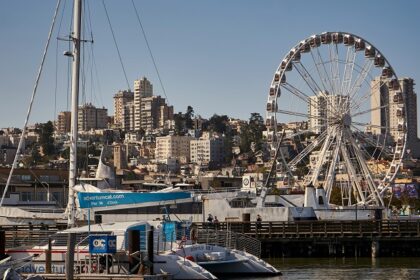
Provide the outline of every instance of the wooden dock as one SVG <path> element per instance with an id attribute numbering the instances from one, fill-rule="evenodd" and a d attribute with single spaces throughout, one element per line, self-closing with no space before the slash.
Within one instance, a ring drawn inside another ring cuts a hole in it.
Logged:
<path id="1" fill-rule="evenodd" d="M 338 256 L 357 257 L 404 256 L 420 257 L 420 220 L 370 220 L 368 221 L 304 221 L 282 222 L 262 222 L 258 224 L 254 222 L 236 222 L 212 224 L 206 223 L 198 223 L 199 231 L 212 230 L 238 232 L 262 241 L 261 257 L 334 257 Z"/>

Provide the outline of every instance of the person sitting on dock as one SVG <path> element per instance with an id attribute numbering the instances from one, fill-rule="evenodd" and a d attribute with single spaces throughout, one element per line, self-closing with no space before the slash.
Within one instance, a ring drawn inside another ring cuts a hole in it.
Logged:
<path id="1" fill-rule="evenodd" d="M 207 222 L 209 223 L 213 223 L 213 218 L 212 214 L 208 214 Z"/>

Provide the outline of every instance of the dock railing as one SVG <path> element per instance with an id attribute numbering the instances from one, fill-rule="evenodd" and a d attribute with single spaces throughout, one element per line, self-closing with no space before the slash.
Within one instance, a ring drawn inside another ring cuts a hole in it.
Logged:
<path id="1" fill-rule="evenodd" d="M 272 237 L 281 238 L 325 237 L 362 237 L 366 236 L 385 237 L 420 237 L 420 219 L 415 219 L 411 220 L 369 220 L 347 221 L 332 221 L 328 220 L 322 221 L 318 220 L 312 221 L 266 222 L 256 223 L 258 222 L 221 222 L 217 224 L 218 230 L 226 230 L 251 236 L 261 239 L 272 238 Z M 197 226 L 202 230 L 214 228 L 216 224 L 204 223 L 197 223 Z"/>

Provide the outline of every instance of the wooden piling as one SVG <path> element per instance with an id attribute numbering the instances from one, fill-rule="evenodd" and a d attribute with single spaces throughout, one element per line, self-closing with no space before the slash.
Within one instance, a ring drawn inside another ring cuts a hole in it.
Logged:
<path id="1" fill-rule="evenodd" d="M 133 274 L 137 274 L 137 270 L 136 272 L 131 271 L 138 265 L 139 262 L 138 260 L 139 259 L 134 256 L 132 256 L 133 253 L 141 251 L 140 250 L 140 232 L 137 230 L 129 230 L 128 233 L 128 249 L 129 255 L 128 259 L 129 265 L 129 271 Z"/>
<path id="2" fill-rule="evenodd" d="M 45 251 L 46 258 L 45 261 L 45 273 L 49 273 L 48 274 L 52 273 L 51 267 L 52 268 L 51 264 L 52 260 L 52 254 L 51 256 L 52 251 L 51 242 L 51 237 L 49 237 L 48 240 L 48 246 L 46 250 Z"/>
<path id="3" fill-rule="evenodd" d="M 152 225 L 147 233 L 147 249 L 148 259 L 150 263 L 149 266 L 150 271 L 150 275 L 152 275 L 154 274 L 153 263 L 154 259 L 154 255 L 153 248 L 154 250 L 153 241 L 153 234 L 154 228 Z"/>
<path id="4" fill-rule="evenodd" d="M 5 256 L 6 238 L 5 231 L 3 230 L 1 230 L 0 233 L 0 259 L 3 259 Z"/>
<path id="5" fill-rule="evenodd" d="M 73 280 L 74 276 L 74 253 L 76 242 L 76 233 L 68 233 L 67 246 L 67 252 L 65 261 L 66 279 L 67 280 Z"/>
<path id="6" fill-rule="evenodd" d="M 379 241 L 375 240 L 373 240 L 371 244 L 371 256 L 372 258 L 376 258 L 379 257 L 380 246 L 379 245 Z"/>

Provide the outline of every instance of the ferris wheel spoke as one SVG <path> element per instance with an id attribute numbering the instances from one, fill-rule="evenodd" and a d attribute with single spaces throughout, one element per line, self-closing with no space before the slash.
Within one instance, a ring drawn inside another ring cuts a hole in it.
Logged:
<path id="1" fill-rule="evenodd" d="M 351 160 L 346 146 L 341 144 L 340 149 L 340 150 L 344 160 L 344 164 L 349 175 L 349 179 L 351 183 L 352 187 L 352 188 L 356 190 L 356 199 L 358 202 L 362 202 L 362 204 L 365 204 L 366 199 L 363 192 L 362 187 L 358 179 L 359 177 L 355 169 Z"/>
<path id="2" fill-rule="evenodd" d="M 354 114 L 351 115 L 352 118 L 358 116 L 373 112 L 373 111 L 380 110 L 385 108 L 389 108 L 389 105 L 384 105 L 382 106 L 381 106 L 373 108 L 363 111 L 359 111 Z"/>
<path id="3" fill-rule="evenodd" d="M 355 49 L 353 45 L 349 46 L 348 45 L 347 52 L 343 79 L 341 87 L 341 91 L 340 91 L 342 95 L 348 95 L 350 88 L 355 63 L 356 53 Z"/>
<path id="4" fill-rule="evenodd" d="M 374 200 L 375 203 L 383 206 L 383 202 L 382 198 L 377 189 L 375 183 L 368 167 L 366 163 L 366 159 L 364 158 L 363 157 L 361 152 L 354 139 L 351 134 L 352 133 L 347 133 L 348 141 L 350 141 L 352 147 L 361 170 L 361 174 L 363 177 L 371 195 L 370 199 Z"/>
<path id="5" fill-rule="evenodd" d="M 357 122 L 353 121 L 352 123 L 355 125 L 366 127 L 368 127 L 382 129 L 386 130 L 387 128 L 387 126 L 374 125 L 369 123 L 365 123 Z"/>
<path id="6" fill-rule="evenodd" d="M 299 61 L 298 62 L 294 62 L 294 65 L 297 71 L 306 84 L 311 90 L 315 96 L 319 98 L 322 91 L 321 89 L 314 79 L 306 69 L 304 65 Z M 325 98 L 326 103 L 330 105 L 326 107 L 331 109 L 326 109 L 331 112 L 329 113 L 335 114 L 336 112 L 335 108 L 331 102 L 329 98 Z M 331 111 L 332 108 L 335 111 Z"/>
<path id="7" fill-rule="evenodd" d="M 315 102 L 311 102 L 311 97 L 291 84 L 286 82 L 287 83 L 282 84 L 282 88 L 286 89 L 286 90 L 305 102 L 313 109 L 317 110 L 319 109 L 319 105 Z M 331 113 L 331 112 L 328 108 L 327 111 Z M 330 107 L 332 106 L 327 106 Z"/>
<path id="8" fill-rule="evenodd" d="M 295 137 L 305 134 L 309 133 L 313 133 L 314 132 L 310 129 L 306 129 L 308 130 L 300 130 L 296 132 L 284 135 L 284 139 L 293 139 Z M 324 125 L 319 125 L 315 126 L 315 128 L 319 128 L 321 129 L 327 127 L 328 124 L 322 124 Z"/>
<path id="9" fill-rule="evenodd" d="M 329 47 L 330 58 L 331 62 L 330 69 L 332 80 L 333 88 L 333 92 L 330 94 L 337 95 L 339 94 L 340 73 L 339 62 L 339 57 L 338 44 L 330 44 Z"/>
<path id="10" fill-rule="evenodd" d="M 296 116 L 300 117 L 304 117 L 308 119 L 310 118 L 312 119 L 316 119 L 327 120 L 325 119 L 327 118 L 313 115 L 311 115 L 303 113 L 290 111 L 278 109 L 277 112 L 278 113 L 288 115 Z"/>
<path id="11" fill-rule="evenodd" d="M 299 61 L 298 62 L 294 62 L 293 64 L 301 77 L 305 82 L 307 85 L 311 90 L 315 96 L 319 96 L 319 92 L 323 91 L 321 89 L 313 78 L 306 69 L 303 64 Z"/>
<path id="12" fill-rule="evenodd" d="M 360 132 L 356 134 L 358 138 L 374 147 L 381 150 L 381 152 L 385 153 L 385 155 L 390 156 L 394 155 L 393 154 L 393 153 L 385 144 L 385 139 L 383 140 L 383 144 L 380 143 L 380 138 L 377 138 L 376 142 L 367 135 L 361 131 L 361 130 L 354 126 L 352 126 L 354 129 L 359 131 Z"/>
<path id="13" fill-rule="evenodd" d="M 321 82 L 325 92 L 331 92 L 332 88 L 331 87 L 331 82 L 329 79 L 327 72 L 326 73 L 325 63 L 323 60 L 318 48 L 316 48 L 316 52 L 315 56 L 311 47 L 311 54 L 313 61 L 315 65 Z M 329 85 L 329 87 L 326 86 Z"/>
<path id="14" fill-rule="evenodd" d="M 380 81 L 377 83 L 369 90 L 356 100 L 355 101 L 354 97 L 349 99 L 352 101 L 353 101 L 352 107 L 351 105 L 349 109 L 350 111 L 354 110 L 358 110 L 363 103 L 370 97 L 371 97 L 372 93 L 373 92 L 378 88 L 383 85 L 383 82 Z"/>
<path id="15" fill-rule="evenodd" d="M 334 185 L 335 173 L 338 161 L 339 161 L 339 152 L 341 144 L 342 136 L 342 132 L 340 129 L 337 134 L 335 145 L 332 155 L 331 163 L 330 163 L 325 184 L 326 186 L 325 191 L 326 189 L 326 195 L 328 199 L 328 201 L 330 200 L 331 192 Z"/>
<path id="16" fill-rule="evenodd" d="M 289 162 L 289 166 L 294 167 L 298 164 L 309 154 L 316 148 L 321 144 L 322 144 L 325 139 L 327 135 L 327 131 L 325 131 L 317 137 L 314 141 L 307 146 L 297 155 Z"/>
<path id="17" fill-rule="evenodd" d="M 280 86 L 285 89 L 289 92 L 291 93 L 308 104 L 310 104 L 310 102 L 308 101 L 310 98 L 310 96 L 309 96 L 303 92 L 292 85 L 286 82 Z"/>
<path id="18" fill-rule="evenodd" d="M 369 59 L 367 60 L 366 60 L 356 79 L 351 89 L 348 93 L 348 97 L 349 95 L 352 100 L 356 94 L 357 94 L 366 78 L 370 72 L 373 65 L 374 65 L 374 61 L 370 59 Z"/>
<path id="19" fill-rule="evenodd" d="M 311 181 L 313 185 L 317 185 L 318 179 L 322 170 L 322 168 L 327 159 L 327 152 L 329 151 L 332 144 L 333 143 L 336 136 L 336 130 L 334 127 L 327 132 L 327 136 L 324 142 L 320 152 L 318 155 L 318 159 L 315 167 L 312 171 L 312 175 L 310 177 L 310 183 Z"/>

